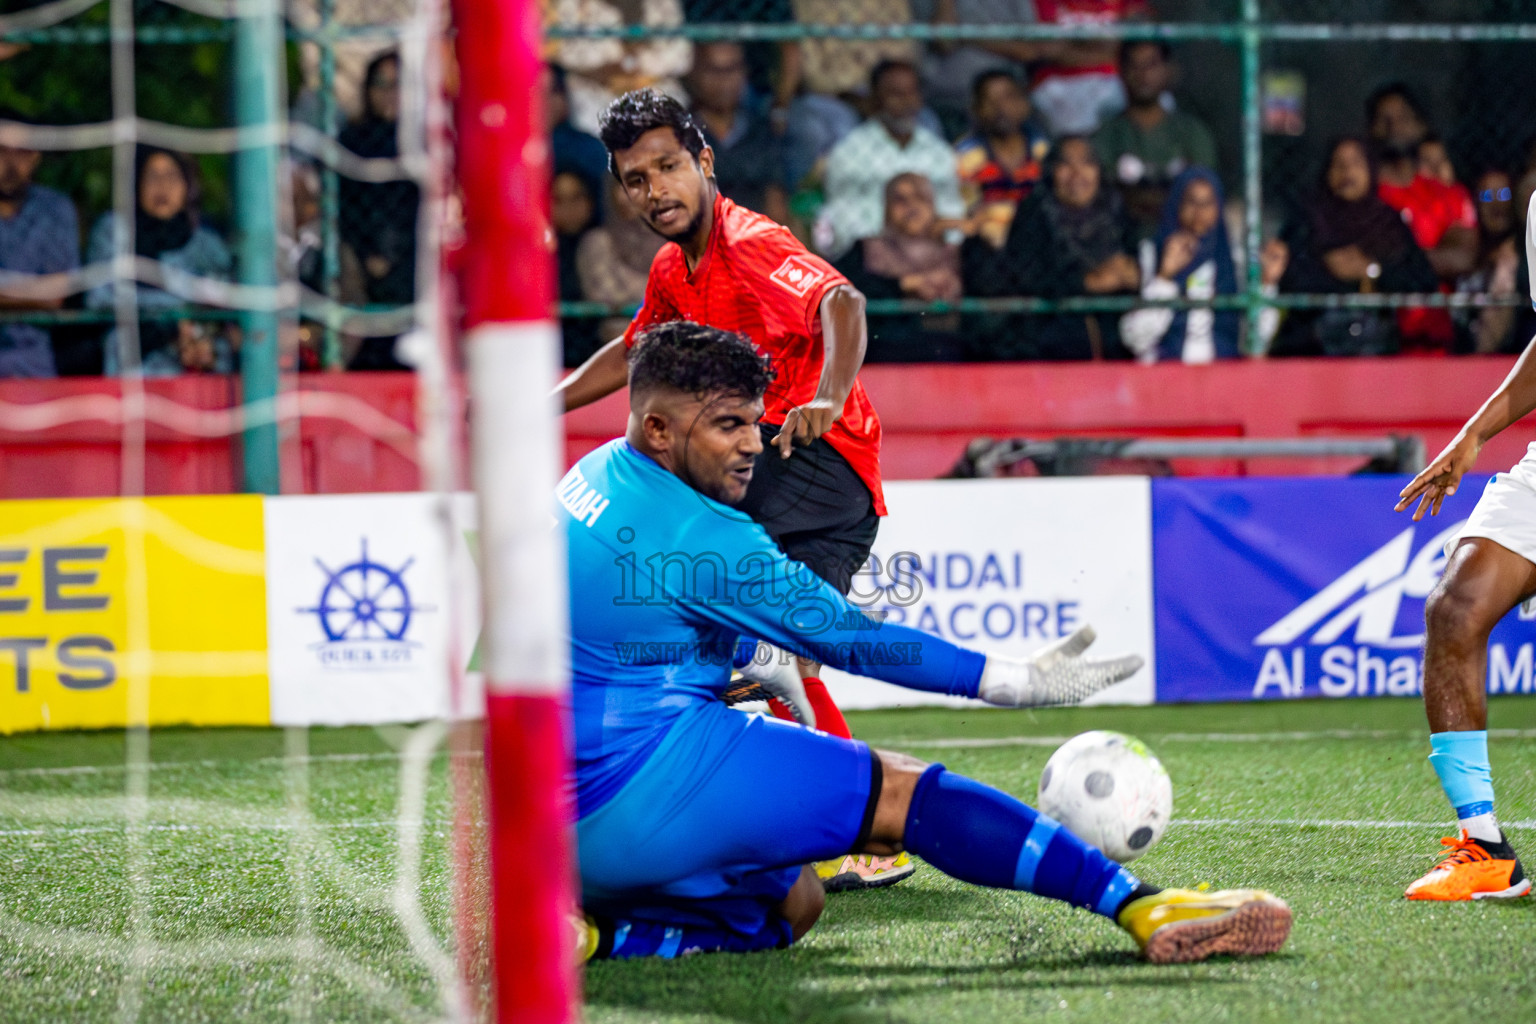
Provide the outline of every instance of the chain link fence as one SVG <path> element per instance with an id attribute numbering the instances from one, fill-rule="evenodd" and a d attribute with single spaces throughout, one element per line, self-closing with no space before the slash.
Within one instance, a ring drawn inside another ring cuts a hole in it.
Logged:
<path id="1" fill-rule="evenodd" d="M 598 0 L 552 6 L 550 60 L 564 69 L 566 130 L 591 133 L 603 100 L 626 88 L 651 84 L 685 101 L 706 125 L 724 194 L 784 223 L 871 298 L 871 361 L 1122 358 L 1197 361 L 1247 354 L 1314 355 L 1518 351 L 1532 333 L 1521 232 L 1535 178 L 1530 51 L 1536 4 L 1369 0 L 1335 3 L 1097 0 L 768 0 L 727 4 L 717 0 Z M 602 173 L 583 175 L 571 141 L 555 187 L 569 362 L 578 362 L 622 323 L 610 319 L 637 304 L 654 247 Z M 603 62 L 585 48 L 606 46 Z"/>
<path id="2" fill-rule="evenodd" d="M 0 376 L 86 376 L 121 372 L 111 264 L 131 210 L 135 253 L 157 266 L 137 282 L 138 357 L 147 376 L 234 372 L 241 361 L 240 301 L 194 302 L 187 288 L 145 282 L 146 275 L 217 283 L 253 280 L 240 260 L 245 235 L 238 166 L 242 154 L 271 151 L 267 137 L 281 141 L 276 210 L 263 201 L 255 219 L 277 227 L 277 280 L 304 292 L 283 332 L 282 369 L 403 369 L 393 342 L 409 325 L 416 296 L 419 186 L 400 165 L 403 139 L 422 151 L 421 97 L 402 92 L 401 34 L 420 6 L 410 0 L 296 0 L 280 5 L 282 41 L 262 52 L 263 76 L 279 91 L 287 123 L 255 123 L 241 114 L 239 34 L 266 0 L 48 0 L 0 1 L 0 276 Z M 138 144 L 131 168 L 114 164 L 114 149 L 130 122 Z M 115 63 L 113 41 L 118 30 L 132 35 Z"/>
<path id="3" fill-rule="evenodd" d="M 1136 358 L 1148 361 L 1271 355 L 1501 352 L 1520 348 L 1531 333 L 1521 229 L 1536 175 L 1532 3 L 1410 0 L 740 0 L 544 0 L 556 160 L 553 202 L 568 362 L 577 363 L 615 333 L 638 302 L 658 243 L 613 186 L 593 131 L 604 102 L 626 89 L 650 84 L 692 106 L 716 149 L 718 181 L 726 195 L 785 224 L 870 296 L 873 361 Z M 347 165 L 291 150 L 281 170 L 284 271 L 323 303 L 307 308 L 285 358 L 297 369 L 399 368 L 393 345 L 416 298 L 420 189 L 408 176 L 349 175 Z M 415 7 L 406 0 L 292 0 L 285 9 L 284 91 L 290 120 L 365 162 L 399 160 L 403 135 L 422 130 L 401 108 L 398 28 Z M 31 276 L 69 272 L 111 254 L 112 140 L 33 150 L 13 131 L 0 142 L 0 270 Z M 0 119 L 16 127 L 100 125 L 113 119 L 108 0 L 0 1 Z M 132 0 L 134 101 L 140 119 L 194 130 L 235 126 L 233 2 Z M 197 230 L 189 254 L 184 227 L 142 232 L 141 254 L 171 265 L 184 256 L 202 277 L 231 279 L 238 269 L 236 156 L 229 146 L 201 154 L 140 152 L 134 168 L 141 199 L 152 181 L 180 178 Z M 0 300 L 0 374 L 113 372 L 110 292 L 85 288 L 57 300 Z M 170 372 L 230 369 L 239 358 L 234 316 L 164 291 L 139 302 L 144 358 Z"/>

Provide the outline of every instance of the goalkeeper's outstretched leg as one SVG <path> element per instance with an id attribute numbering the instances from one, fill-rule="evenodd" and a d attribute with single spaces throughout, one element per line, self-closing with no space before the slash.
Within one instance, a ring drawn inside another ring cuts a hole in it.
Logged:
<path id="1" fill-rule="evenodd" d="M 747 952 L 788 946 L 807 931 L 821 911 L 808 889 L 812 875 L 800 866 L 848 849 L 881 856 L 908 850 L 954 878 L 988 887 L 1027 891 L 1076 906 L 1116 922 L 1153 963 L 1189 962 L 1218 953 L 1257 955 L 1278 951 L 1289 934 L 1292 913 L 1283 901 L 1265 891 L 1246 889 L 1209 893 L 1153 887 L 1053 820 L 1005 793 L 934 764 L 764 718 L 744 716 L 717 702 L 690 713 L 686 727 L 675 731 L 617 797 L 578 824 L 578 844 L 587 920 L 582 953 L 591 958 L 671 957 L 709 951 Z"/>

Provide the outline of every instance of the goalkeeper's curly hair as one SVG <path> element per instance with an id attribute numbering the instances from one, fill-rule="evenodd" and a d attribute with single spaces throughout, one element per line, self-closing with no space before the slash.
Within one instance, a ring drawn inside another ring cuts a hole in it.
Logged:
<path id="1" fill-rule="evenodd" d="M 749 339 L 741 334 L 684 321 L 674 321 L 650 328 L 642 333 L 628 355 L 631 394 L 637 394 L 656 389 L 669 389 L 701 398 L 722 395 L 752 399 L 762 397 L 776 376 L 768 356 L 759 352 Z"/>

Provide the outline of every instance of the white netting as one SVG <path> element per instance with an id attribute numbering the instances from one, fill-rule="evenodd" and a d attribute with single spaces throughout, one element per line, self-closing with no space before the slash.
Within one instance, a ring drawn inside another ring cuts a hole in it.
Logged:
<path id="1" fill-rule="evenodd" d="M 442 64 L 447 12 L 434 0 L 177 0 L 58 0 L 0 16 L 1 64 L 18 52 L 99 43 L 99 65 L 80 68 L 110 81 L 110 110 L 50 119 L 25 110 L 0 118 L 0 150 L 42 152 L 42 162 L 110 158 L 108 203 L 92 210 L 111 246 L 59 271 L 0 270 L 1 322 L 98 331 L 106 378 L 0 389 L 0 434 L 10 449 L 54 468 L 21 487 L 32 496 L 113 495 L 112 504 L 0 504 L 0 558 L 18 571 L 0 582 L 19 594 L 38 575 L 31 611 L 57 615 L 58 635 L 0 637 L 16 674 L 12 704 L 0 703 L 0 732 L 116 725 L 117 731 L 17 739 L 0 753 L 0 854 L 35 867 L 0 885 L 0 999 L 23 1020 L 464 1020 L 483 1013 L 485 961 L 478 727 L 466 721 L 479 697 L 465 683 L 474 639 L 471 535 L 461 495 L 463 397 L 438 281 L 449 145 Z M 181 169 L 224 156 L 235 172 L 210 183 L 226 205 L 196 226 L 225 228 L 223 271 L 175 258 L 182 248 L 145 247 L 147 147 L 188 155 Z M 259 40 L 275 118 L 209 126 L 140 115 L 144 82 L 185 42 L 189 64 L 229 84 L 228 108 L 250 114 L 240 95 L 242 46 Z M 141 497 L 236 488 L 265 432 L 274 430 L 284 492 L 415 487 L 418 492 L 337 504 L 171 504 Z M 367 75 L 385 50 L 398 53 L 394 140 L 356 130 L 368 152 L 349 147 L 343 125 L 368 121 Z M 396 186 L 415 187 L 408 236 L 387 253 L 347 239 Z M 280 339 L 275 394 L 242 403 L 237 382 L 260 383 L 240 339 L 274 314 Z M 370 350 L 413 367 L 413 379 L 300 372 L 307 352 L 329 370 Z M 289 645 L 312 677 L 336 681 L 336 699 L 283 673 L 278 634 L 296 621 L 310 632 Z M 273 560 L 311 541 L 305 600 L 289 599 Z M 249 202 L 261 203 L 277 244 L 252 245 Z M 82 445 L 80 478 L 64 473 L 70 443 Z M 276 277 L 241 264 L 264 253 Z M 269 617 L 267 630 L 247 628 L 254 609 Z M 318 221 L 302 223 L 305 198 L 320 210 Z M 404 722 L 349 729 L 314 723 Z M 420 546 L 406 553 L 390 530 Z"/>

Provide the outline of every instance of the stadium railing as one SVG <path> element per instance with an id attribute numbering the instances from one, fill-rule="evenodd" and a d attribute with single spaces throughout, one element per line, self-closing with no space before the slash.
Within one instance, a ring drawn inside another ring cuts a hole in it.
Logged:
<path id="1" fill-rule="evenodd" d="M 1177 459 L 1270 459 L 1360 457 L 1369 460 L 1364 466 L 1370 471 L 1413 475 L 1425 466 L 1425 447 L 1421 437 L 1397 435 L 1379 438 L 1058 438 L 1046 440 L 1020 439 L 1003 440 L 977 439 L 968 445 L 963 458 L 950 475 L 956 477 L 995 477 L 1022 463 L 1031 462 L 1041 475 L 1064 476 L 1093 474 L 1102 463 L 1133 461 L 1160 462 Z"/>

